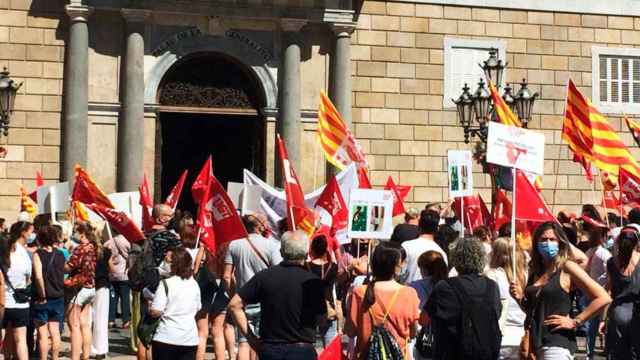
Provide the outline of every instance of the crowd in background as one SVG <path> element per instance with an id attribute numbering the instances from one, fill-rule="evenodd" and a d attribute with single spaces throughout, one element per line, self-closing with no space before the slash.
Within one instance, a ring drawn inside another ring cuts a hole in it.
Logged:
<path id="1" fill-rule="evenodd" d="M 556 221 L 534 225 L 529 249 L 511 241 L 508 224 L 497 232 L 483 225 L 464 232 L 449 207 L 429 203 L 424 210 L 408 209 L 404 222 L 396 226 L 390 241 L 355 239 L 341 245 L 327 227 L 319 224 L 312 237 L 300 231 L 287 231 L 284 223 L 271 225 L 263 214 L 246 215 L 241 218 L 249 236 L 223 245 L 213 255 L 201 246 L 191 215 L 160 204 L 153 209 L 154 228 L 146 230 L 144 243 L 132 244 L 112 229 L 92 223 L 52 223 L 45 217 L 32 220 L 23 214 L 3 233 L 0 249 L 3 350 L 5 359 L 60 358 L 62 334 L 67 327 L 71 344 L 69 356 L 73 359 L 105 358 L 109 350 L 109 328 L 131 329 L 132 347 L 139 359 L 204 359 L 209 338 L 216 359 L 316 359 L 318 351 L 338 341 L 348 359 L 573 359 L 578 347 L 576 336 L 585 336 L 587 357 L 595 356 L 599 338 L 609 359 L 640 359 L 640 338 L 636 335 L 640 325 L 636 303 L 640 303 L 640 274 L 637 270 L 640 259 L 640 209 L 632 209 L 626 218 L 603 215 L 593 206 L 585 205 L 579 215 L 559 213 Z"/>

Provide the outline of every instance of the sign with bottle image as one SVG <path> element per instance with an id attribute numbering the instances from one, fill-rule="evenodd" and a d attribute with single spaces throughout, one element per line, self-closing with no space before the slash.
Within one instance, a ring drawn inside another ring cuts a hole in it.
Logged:
<path id="1" fill-rule="evenodd" d="M 472 159 L 471 151 L 467 150 L 448 150 L 448 177 L 450 197 L 453 198 L 473 195 Z"/>

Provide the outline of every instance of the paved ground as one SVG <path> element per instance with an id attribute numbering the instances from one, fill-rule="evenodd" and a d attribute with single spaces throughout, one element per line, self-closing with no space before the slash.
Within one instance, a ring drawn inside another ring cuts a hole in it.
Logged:
<path id="1" fill-rule="evenodd" d="M 110 333 L 109 350 L 110 348 L 109 359 L 118 359 L 125 360 L 135 359 L 135 357 L 129 348 L 129 332 L 117 329 L 112 329 Z M 62 358 L 67 360 L 68 358 L 69 339 L 67 333 L 63 338 L 64 343 L 63 347 L 64 351 Z M 580 350 L 576 356 L 576 360 L 581 360 L 585 359 L 584 352 Z M 213 359 L 212 349 L 209 347 L 206 357 L 206 359 Z M 584 339 L 580 337 L 578 341 L 580 349 L 584 349 Z M 600 355 L 595 358 L 597 360 L 604 360 L 605 356 Z M 597 346 L 599 346 L 601 342 L 597 342 Z"/>

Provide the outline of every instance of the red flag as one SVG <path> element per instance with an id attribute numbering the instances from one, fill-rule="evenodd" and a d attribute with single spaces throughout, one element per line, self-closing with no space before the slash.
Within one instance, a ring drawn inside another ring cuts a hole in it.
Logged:
<path id="1" fill-rule="evenodd" d="M 341 336 L 336 336 L 322 352 L 318 355 L 317 360 L 342 360 L 342 349 Z"/>
<path id="2" fill-rule="evenodd" d="M 511 221 L 512 212 L 512 208 L 510 199 L 506 195 L 503 189 L 498 189 L 496 195 L 496 201 L 493 208 L 493 218 L 495 223 L 494 226 L 494 230 L 498 230 L 502 225 Z"/>
<path id="3" fill-rule="evenodd" d="M 147 178 L 145 173 L 143 177 L 143 181 L 139 187 L 139 192 L 140 196 L 139 203 L 142 208 L 142 226 L 145 231 L 149 231 L 155 223 L 151 215 L 151 211 L 153 206 L 151 199 Z"/>
<path id="4" fill-rule="evenodd" d="M 461 206 L 464 205 L 464 227 L 472 231 L 477 227 L 483 225 L 491 227 L 493 223 L 491 216 L 482 198 L 478 195 L 464 197 L 464 202 L 461 204 L 461 197 L 455 198 L 453 206 L 453 209 L 458 219 L 462 219 Z"/>
<path id="5" fill-rule="evenodd" d="M 132 220 L 123 212 L 112 209 L 96 204 L 88 204 L 87 207 L 103 218 L 131 243 L 143 241 L 145 237 L 141 230 L 136 225 L 133 220 Z"/>
<path id="6" fill-rule="evenodd" d="M 199 204 L 205 196 L 205 193 L 209 185 L 209 181 L 213 175 L 212 168 L 212 159 L 210 155 L 202 167 L 202 168 L 199 174 L 195 180 L 193 184 L 191 189 L 193 198 L 196 203 Z"/>
<path id="7" fill-rule="evenodd" d="M 185 169 L 178 181 L 174 186 L 172 190 L 165 200 L 165 204 L 170 207 L 175 211 L 180 198 L 188 172 L 189 171 Z"/>
<path id="8" fill-rule="evenodd" d="M 244 238 L 248 236 L 234 205 L 223 188 L 213 174 L 209 182 L 209 186 L 205 189 L 204 196 L 205 201 L 200 204 L 198 215 L 198 225 L 200 229 L 200 239 L 210 253 L 215 254 L 216 247 L 223 245 L 233 240 Z"/>
<path id="9" fill-rule="evenodd" d="M 367 170 L 363 167 L 358 167 L 357 170 L 358 179 L 359 183 L 359 188 L 362 189 L 372 189 L 372 186 L 368 177 Z"/>
<path id="10" fill-rule="evenodd" d="M 633 203 L 640 204 L 640 180 L 635 176 L 623 168 L 620 168 L 619 175 L 619 182 L 620 200 L 619 198 L 621 204 L 628 204 Z"/>
<path id="11" fill-rule="evenodd" d="M 610 190 L 605 190 L 603 194 L 602 204 L 600 205 L 606 209 L 611 209 L 616 211 L 617 212 L 619 211 L 620 203 L 621 205 L 620 200 L 616 197 L 615 192 Z"/>
<path id="12" fill-rule="evenodd" d="M 74 187 L 72 193 L 72 201 L 78 201 L 85 204 L 97 204 L 107 208 L 115 208 L 111 201 L 88 174 L 87 172 L 78 165 L 76 165 L 75 172 L 75 178 Z"/>
<path id="13" fill-rule="evenodd" d="M 541 195 L 531 183 L 523 172 L 519 170 L 516 170 L 516 178 L 515 182 L 516 190 L 516 219 L 519 220 L 537 222 L 554 221 L 555 218 L 546 205 Z"/>
<path id="14" fill-rule="evenodd" d="M 406 212 L 403 201 L 406 197 L 411 189 L 411 186 L 396 185 L 393 180 L 391 176 L 389 176 L 386 184 L 384 190 L 391 190 L 393 197 L 393 209 L 392 216 L 397 216 L 405 213 Z"/>
<path id="15" fill-rule="evenodd" d="M 334 235 L 337 231 L 346 227 L 348 222 L 348 209 L 343 197 L 335 176 L 334 176 L 326 185 L 322 193 L 316 202 L 315 207 L 320 207 L 326 210 L 332 217 L 332 224 L 330 233 Z"/>
<path id="16" fill-rule="evenodd" d="M 593 181 L 593 175 L 592 171 L 591 164 L 585 157 L 577 153 L 573 153 L 573 162 L 575 162 L 581 164 L 585 171 L 585 175 L 588 181 L 591 182 Z"/>
<path id="17" fill-rule="evenodd" d="M 314 232 L 315 228 L 314 223 L 314 213 L 306 207 L 304 200 L 304 194 L 294 169 L 289 161 L 285 146 L 279 134 L 278 133 L 277 138 L 278 148 L 282 165 L 282 173 L 284 176 L 284 186 L 287 203 L 287 216 L 289 229 L 301 230 L 310 235 Z"/>
<path id="18" fill-rule="evenodd" d="M 28 196 L 32 199 L 34 203 L 37 203 L 37 189 L 42 186 L 44 185 L 44 181 L 40 172 L 38 171 L 36 171 L 36 189 L 30 193 L 29 194 Z"/>

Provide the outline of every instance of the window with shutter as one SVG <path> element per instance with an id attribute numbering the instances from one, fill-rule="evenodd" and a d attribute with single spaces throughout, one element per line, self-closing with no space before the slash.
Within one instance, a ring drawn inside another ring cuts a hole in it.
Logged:
<path id="1" fill-rule="evenodd" d="M 640 113 L 640 49 L 632 48 L 622 48 L 592 47 L 592 54 L 593 87 L 592 88 L 594 103 L 601 111 L 611 113 Z"/>
<path id="2" fill-rule="evenodd" d="M 498 59 L 506 60 L 506 42 L 499 40 L 476 40 L 445 37 L 444 42 L 444 88 L 443 105 L 445 109 L 454 109 L 455 105 L 452 100 L 458 98 L 462 92 L 462 88 L 466 82 L 473 92 L 477 87 L 479 80 L 485 76 L 479 65 L 481 63 L 489 58 L 489 50 L 493 48 L 498 50 Z M 502 79 L 506 77 L 506 69 Z"/>

